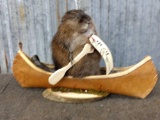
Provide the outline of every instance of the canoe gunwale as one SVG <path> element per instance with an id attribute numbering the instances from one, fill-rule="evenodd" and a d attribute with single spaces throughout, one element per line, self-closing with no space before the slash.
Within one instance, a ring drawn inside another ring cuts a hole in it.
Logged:
<path id="1" fill-rule="evenodd" d="M 147 62 L 151 60 L 151 57 L 150 56 L 146 56 L 145 58 L 138 63 L 129 67 L 125 67 L 126 69 L 122 71 L 116 73 L 112 73 L 108 75 L 93 76 L 84 77 L 87 79 L 91 79 L 96 78 L 96 79 L 100 78 L 98 79 L 103 78 L 113 78 L 123 76 L 128 74 L 132 72 Z"/>

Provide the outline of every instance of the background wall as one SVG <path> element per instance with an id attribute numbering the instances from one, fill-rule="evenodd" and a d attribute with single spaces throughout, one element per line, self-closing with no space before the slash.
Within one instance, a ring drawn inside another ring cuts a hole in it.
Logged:
<path id="1" fill-rule="evenodd" d="M 23 51 L 31 56 L 37 54 L 43 62 L 52 63 L 51 56 L 50 47 L 50 43 L 52 38 L 55 33 L 60 22 L 61 18 L 67 10 L 76 9 L 84 9 L 93 19 L 96 25 L 99 35 L 105 42 L 111 50 L 113 55 L 114 61 L 116 67 L 121 67 L 131 65 L 136 63 L 147 55 L 151 55 L 156 66 L 159 71 L 160 69 L 160 0 L 0 0 L 0 73 L 4 73 L 11 72 L 11 68 L 14 57 L 18 50 L 18 42 L 22 41 L 23 45 Z M 104 65 L 103 61 L 100 65 Z"/>

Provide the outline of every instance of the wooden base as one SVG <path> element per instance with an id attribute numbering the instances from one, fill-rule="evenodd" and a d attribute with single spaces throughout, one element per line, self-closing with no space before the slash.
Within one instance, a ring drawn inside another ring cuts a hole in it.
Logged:
<path id="1" fill-rule="evenodd" d="M 92 94 L 88 93 L 84 93 L 68 92 L 54 91 L 50 88 L 49 88 L 45 90 L 42 94 L 44 98 L 58 102 L 73 103 L 80 103 L 87 102 L 91 102 L 103 99 L 103 98 L 107 97 L 108 94 L 104 95 Z"/>
<path id="2" fill-rule="evenodd" d="M 46 88 L 57 87 L 76 88 L 81 89 L 91 89 L 109 92 L 110 93 L 125 95 L 134 97 L 143 98 L 144 98 L 151 92 L 155 85 L 157 81 L 157 74 L 156 69 L 152 61 L 150 56 L 148 56 L 138 63 L 137 64 L 130 67 L 123 68 L 119 68 L 119 72 L 107 75 L 93 76 L 86 77 L 81 79 L 77 78 L 69 77 L 65 77 L 55 85 L 51 85 L 47 82 L 49 77 L 52 73 L 48 72 L 36 67 L 30 60 L 30 58 L 25 55 L 22 51 L 18 51 L 18 53 L 15 58 L 13 64 L 12 71 L 13 69 L 13 74 L 16 79 L 20 84 L 23 87 L 42 87 Z"/>

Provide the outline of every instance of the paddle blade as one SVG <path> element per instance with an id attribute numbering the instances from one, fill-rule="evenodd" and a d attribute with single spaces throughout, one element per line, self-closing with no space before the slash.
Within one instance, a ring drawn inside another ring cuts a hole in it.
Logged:
<path id="1" fill-rule="evenodd" d="M 56 71 L 50 76 L 48 80 L 51 85 L 54 85 L 60 81 L 64 76 L 66 72 L 65 66 L 64 68 L 62 68 Z"/>
<path id="2" fill-rule="evenodd" d="M 94 35 L 92 35 L 89 39 L 91 44 L 92 44 L 95 49 L 99 52 L 104 60 L 104 61 L 106 65 L 106 74 L 108 75 L 111 71 L 113 68 L 113 60 L 112 55 L 110 50 L 107 46 L 98 36 Z"/>

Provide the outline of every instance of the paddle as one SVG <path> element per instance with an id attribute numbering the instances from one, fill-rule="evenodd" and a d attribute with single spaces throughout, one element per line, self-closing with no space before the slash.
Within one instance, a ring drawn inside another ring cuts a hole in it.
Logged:
<path id="1" fill-rule="evenodd" d="M 69 69 L 82 58 L 87 54 L 89 53 L 93 53 L 94 50 L 90 44 L 85 44 L 85 45 L 83 49 L 80 53 L 80 54 L 77 55 L 74 59 L 72 63 L 71 62 L 66 66 L 54 72 L 49 78 L 49 83 L 52 85 L 54 85 L 61 80 L 64 76 L 67 70 Z"/>
<path id="2" fill-rule="evenodd" d="M 112 55 L 110 50 L 107 46 L 98 36 L 94 35 L 92 35 L 89 39 L 89 40 L 92 45 L 101 55 L 104 60 L 104 61 L 106 65 L 106 75 L 108 75 L 111 71 L 113 68 L 113 60 Z"/>

